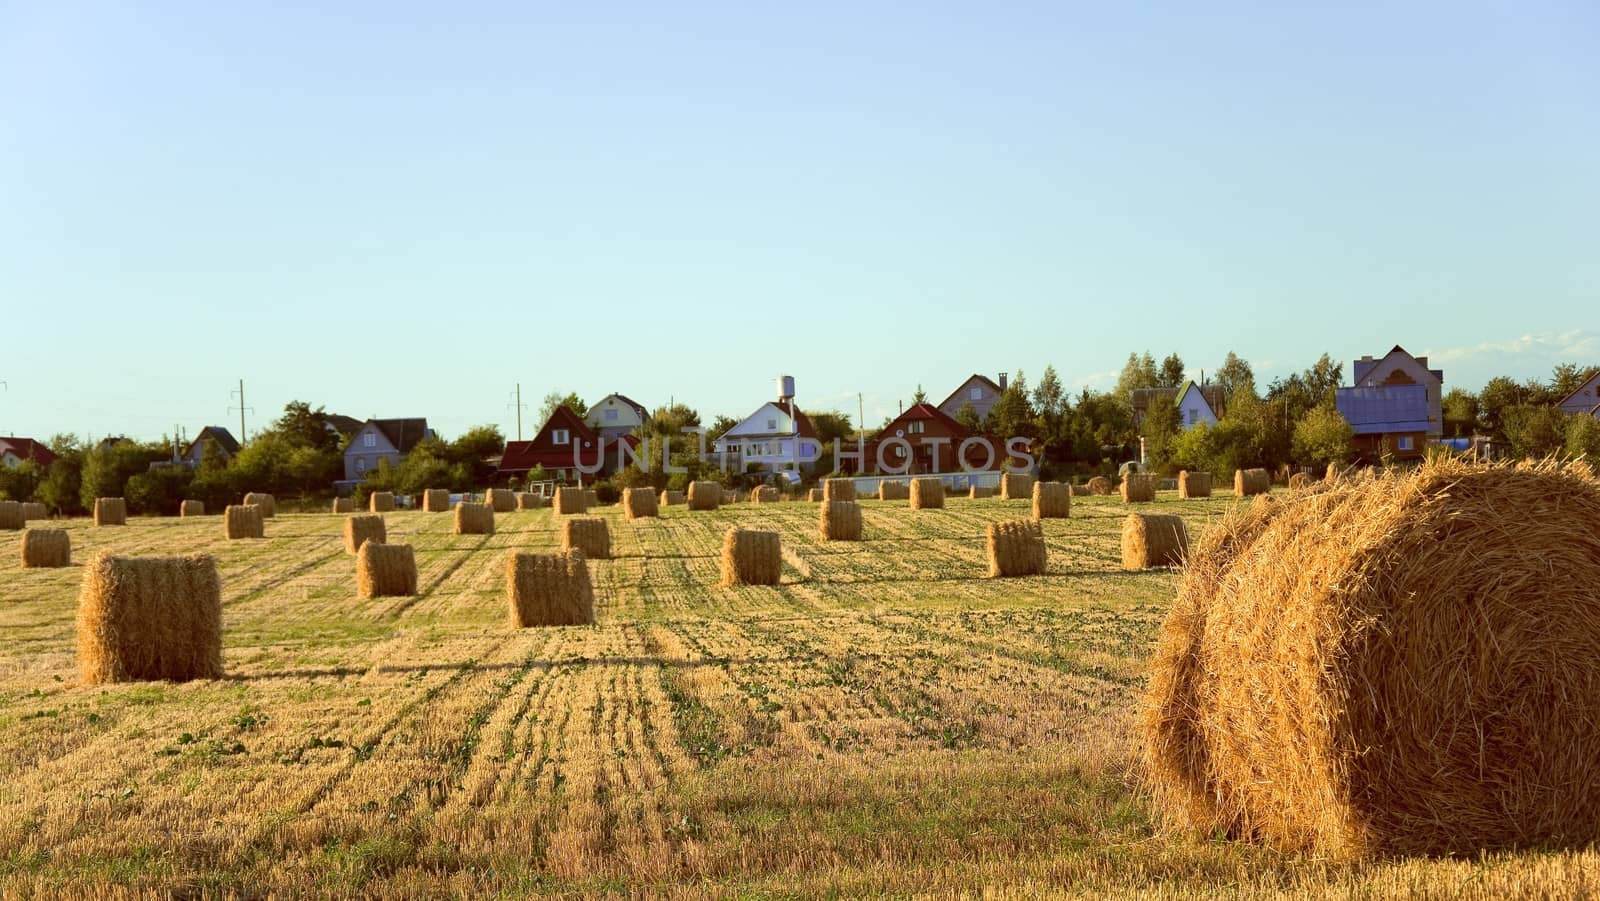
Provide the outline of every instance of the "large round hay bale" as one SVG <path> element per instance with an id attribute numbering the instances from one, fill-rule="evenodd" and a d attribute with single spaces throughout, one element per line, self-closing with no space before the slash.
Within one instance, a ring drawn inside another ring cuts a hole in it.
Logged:
<path id="1" fill-rule="evenodd" d="M 118 557 L 102 550 L 85 565 L 77 612 L 77 655 L 82 682 L 87 685 L 134 681 L 217 679 L 224 675 L 222 660 L 222 619 L 221 584 L 213 558 L 207 555 L 148 558 Z"/>
<path id="2" fill-rule="evenodd" d="M 332 505 L 332 513 L 335 515 L 340 515 L 353 513 L 355 509 L 354 499 L 349 497 L 338 497 L 333 500 Z"/>
<path id="3" fill-rule="evenodd" d="M 22 530 L 25 526 L 25 520 L 20 502 L 6 500 L 0 502 L 0 530 Z"/>
<path id="4" fill-rule="evenodd" d="M 852 479 L 844 478 L 822 480 L 823 501 L 841 500 L 854 501 L 858 500 L 855 483 Z"/>
<path id="5" fill-rule="evenodd" d="M 258 539 L 264 538 L 264 521 L 261 509 L 258 505 L 245 505 L 228 505 L 225 509 L 223 519 L 225 537 L 229 540 Z"/>
<path id="6" fill-rule="evenodd" d="M 93 518 L 95 526 L 120 526 L 126 524 L 126 505 L 124 499 L 120 497 L 114 498 L 97 498 L 94 503 Z"/>
<path id="7" fill-rule="evenodd" d="M 580 550 L 587 559 L 609 559 L 611 555 L 609 529 L 606 520 L 598 517 L 583 517 L 563 520 L 561 546 L 563 550 Z"/>
<path id="8" fill-rule="evenodd" d="M 370 540 L 361 544 L 357 556 L 356 578 L 359 597 L 366 599 L 389 596 L 411 596 L 417 594 L 418 574 L 413 549 L 410 545 L 396 544 L 383 544 Z"/>
<path id="9" fill-rule="evenodd" d="M 909 508 L 915 510 L 924 509 L 942 509 L 945 505 L 945 495 L 943 483 L 938 477 L 919 477 L 911 481 L 909 493 Z"/>
<path id="10" fill-rule="evenodd" d="M 1192 471 L 1184 470 L 1179 472 L 1177 488 L 1180 499 L 1211 498 L 1213 481 L 1211 472 Z"/>
<path id="11" fill-rule="evenodd" d="M 180 517 L 193 517 L 205 515 L 205 506 L 203 501 L 192 499 L 185 499 L 180 502 L 179 513 Z"/>
<path id="12" fill-rule="evenodd" d="M 625 518 L 629 520 L 655 517 L 659 517 L 659 504 L 657 495 L 652 488 L 626 488 L 623 492 L 622 500 Z"/>
<path id="13" fill-rule="evenodd" d="M 21 546 L 21 567 L 26 568 L 56 568 L 70 565 L 71 547 L 69 533 L 62 529 L 40 529 L 34 528 L 23 531 Z"/>
<path id="14" fill-rule="evenodd" d="M 1124 570 L 1141 570 L 1159 567 L 1176 567 L 1182 564 L 1188 545 L 1187 533 L 1183 520 L 1178 515 L 1130 513 L 1124 522 L 1121 535 L 1121 563 Z"/>
<path id="15" fill-rule="evenodd" d="M 684 505 L 686 502 L 685 492 L 681 491 L 667 490 L 663 490 L 660 494 L 660 506 Z"/>
<path id="16" fill-rule="evenodd" d="M 538 554 L 513 552 L 507 556 L 506 579 L 510 623 L 513 628 L 593 624 L 595 620 L 593 591 L 586 560 L 581 550 L 569 549 L 554 553 Z"/>
<path id="17" fill-rule="evenodd" d="M 484 503 L 490 506 L 494 513 L 507 513 L 515 511 L 516 505 L 514 494 L 510 489 L 496 488 L 490 488 L 486 490 Z"/>
<path id="18" fill-rule="evenodd" d="M 375 491 L 369 495 L 369 513 L 378 513 L 393 512 L 396 508 L 395 498 L 393 492 L 383 491 Z"/>
<path id="19" fill-rule="evenodd" d="M 259 507 L 263 518 L 275 518 L 275 498 L 269 494 L 257 492 L 245 493 L 242 501 L 242 505 L 255 505 Z"/>
<path id="20" fill-rule="evenodd" d="M 591 509 L 600 505 L 597 490 L 593 489 L 584 489 L 585 509 Z"/>
<path id="21" fill-rule="evenodd" d="M 1114 493 L 1112 483 L 1109 478 L 1102 476 L 1097 476 L 1088 480 L 1086 485 L 1091 495 L 1098 496 L 1109 496 Z"/>
<path id="22" fill-rule="evenodd" d="M 51 518 L 46 504 L 35 502 L 22 502 L 20 505 L 23 522 L 42 520 Z"/>
<path id="23" fill-rule="evenodd" d="M 1018 520 L 990 523 L 987 527 L 987 552 L 990 578 L 1044 575 L 1047 570 L 1047 551 L 1040 522 L 1033 519 Z"/>
<path id="24" fill-rule="evenodd" d="M 729 529 L 725 536 L 721 565 L 722 581 L 724 585 L 778 585 L 780 580 L 782 562 L 779 532 L 738 529 Z"/>
<path id="25" fill-rule="evenodd" d="M 879 480 L 876 493 L 878 499 L 883 501 L 908 500 L 910 496 L 910 486 L 906 482 L 891 480 Z"/>
<path id="26" fill-rule="evenodd" d="M 1287 481 L 1287 487 L 1291 490 L 1300 490 L 1309 488 L 1315 483 L 1308 473 L 1298 471 L 1291 474 Z"/>
<path id="27" fill-rule="evenodd" d="M 1087 484 L 1082 485 L 1074 484 L 1070 486 L 1073 497 L 1085 497 L 1091 495 L 1091 490 Z"/>
<path id="28" fill-rule="evenodd" d="M 1266 469 L 1256 468 L 1254 469 L 1239 469 L 1235 471 L 1234 484 L 1234 492 L 1236 497 L 1251 496 L 1270 492 L 1272 482 L 1271 475 Z"/>
<path id="29" fill-rule="evenodd" d="M 988 499 L 994 497 L 996 489 L 991 486 L 986 486 L 970 485 L 969 490 L 968 499 Z"/>
<path id="30" fill-rule="evenodd" d="M 1150 474 L 1129 472 L 1124 478 L 1120 487 L 1120 491 L 1123 502 L 1128 504 L 1154 502 L 1156 494 L 1154 478 Z"/>
<path id="31" fill-rule="evenodd" d="M 1031 499 L 1032 493 L 1033 477 L 1025 474 L 1009 472 L 1005 472 L 1001 474 L 1000 485 L 1000 498 L 1005 499 Z"/>
<path id="32" fill-rule="evenodd" d="M 556 487 L 552 505 L 556 514 L 563 515 L 577 515 L 587 512 L 589 506 L 586 493 L 580 488 L 566 486 Z"/>
<path id="33" fill-rule="evenodd" d="M 344 525 L 343 538 L 345 553 L 353 555 L 357 554 L 363 544 L 369 541 L 385 544 L 387 536 L 385 518 L 381 515 L 373 514 L 353 515 L 346 518 Z"/>
<path id="34" fill-rule="evenodd" d="M 1036 482 L 1033 489 L 1033 517 L 1037 520 L 1047 518 L 1069 518 L 1071 514 L 1071 501 L 1072 495 L 1070 487 L 1060 482 Z"/>
<path id="35" fill-rule="evenodd" d="M 782 500 L 782 494 L 776 486 L 759 486 L 751 490 L 750 501 L 757 504 L 777 503 Z"/>
<path id="36" fill-rule="evenodd" d="M 494 510 L 489 504 L 462 502 L 456 505 L 454 512 L 453 533 L 457 535 L 493 535 L 495 531 Z"/>
<path id="37" fill-rule="evenodd" d="M 807 493 L 807 501 L 811 503 L 819 503 L 823 501 L 823 491 L 819 488 L 810 488 Z"/>
<path id="38" fill-rule="evenodd" d="M 852 501 L 828 501 L 821 504 L 819 511 L 819 531 L 821 539 L 825 541 L 862 541 L 863 519 L 860 503 Z"/>
<path id="39" fill-rule="evenodd" d="M 440 488 L 426 489 L 422 492 L 422 502 L 421 507 L 424 512 L 450 512 L 450 489 Z"/>
<path id="40" fill-rule="evenodd" d="M 515 495 L 517 511 L 522 511 L 545 508 L 548 504 L 546 498 L 540 494 L 531 492 L 517 492 Z"/>
<path id="41" fill-rule="evenodd" d="M 687 503 L 690 510 L 695 511 L 707 511 L 716 509 L 723 504 L 723 490 L 721 485 L 715 482 L 705 481 L 692 481 L 688 487 L 687 496 Z"/>
<path id="42" fill-rule="evenodd" d="M 1586 845 L 1600 835 L 1600 652 L 1600 492 L 1590 483 L 1547 466 L 1521 469 L 1439 461 L 1375 482 L 1344 481 L 1327 489 L 1238 508 L 1198 542 L 1160 637 L 1141 718 L 1143 766 L 1157 813 L 1166 828 L 1242 838 L 1338 858 L 1377 854 L 1475 853 L 1486 849 Z"/>

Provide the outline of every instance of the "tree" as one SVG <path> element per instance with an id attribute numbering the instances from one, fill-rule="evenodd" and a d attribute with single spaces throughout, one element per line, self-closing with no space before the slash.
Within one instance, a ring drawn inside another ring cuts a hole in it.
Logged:
<path id="1" fill-rule="evenodd" d="M 927 402 L 927 398 L 926 394 L 921 384 L 919 383 L 912 399 L 912 404 L 914 405 Z"/>
<path id="2" fill-rule="evenodd" d="M 586 414 L 587 407 L 580 397 L 574 392 L 570 392 L 564 395 L 557 391 L 552 391 L 544 397 L 541 405 L 540 422 L 546 422 L 554 413 L 558 407 L 564 406 L 571 410 L 581 418 Z"/>
<path id="3" fill-rule="evenodd" d="M 1215 438 L 1215 429 L 1206 423 L 1201 423 L 1179 433 L 1172 442 L 1171 451 L 1171 463 L 1175 468 L 1201 472 L 1219 472 L 1218 455 Z"/>
<path id="4" fill-rule="evenodd" d="M 330 427 L 330 418 L 321 405 L 313 410 L 307 402 L 292 401 L 285 406 L 283 415 L 269 427 L 294 445 L 335 452 L 339 450 L 342 439 L 338 432 Z"/>
<path id="5" fill-rule="evenodd" d="M 7 499 L 24 502 L 31 501 L 39 485 L 47 473 L 32 460 L 26 460 L 11 469 L 0 464 L 0 499 Z"/>
<path id="6" fill-rule="evenodd" d="M 1295 460 L 1320 467 L 1333 463 L 1343 463 L 1349 458 L 1354 431 L 1350 424 L 1333 405 L 1323 404 L 1314 408 L 1295 424 L 1293 432 L 1292 451 Z"/>
<path id="7" fill-rule="evenodd" d="M 1225 404 L 1231 405 L 1234 393 L 1247 384 L 1254 393 L 1254 380 L 1253 371 L 1248 362 L 1238 356 L 1231 350 L 1227 355 L 1223 364 L 1214 374 L 1214 382 L 1221 389 Z"/>
<path id="8" fill-rule="evenodd" d="M 1503 411 L 1502 415 L 1506 439 L 1510 442 L 1513 455 L 1522 458 L 1539 458 L 1558 454 L 1564 449 L 1567 442 L 1567 427 L 1566 416 L 1557 408 L 1544 404 L 1519 404 Z"/>
<path id="9" fill-rule="evenodd" d="M 1566 431 L 1566 453 L 1576 458 L 1584 458 L 1593 463 L 1600 463 L 1600 421 L 1590 415 L 1579 415 L 1570 417 Z"/>
<path id="10" fill-rule="evenodd" d="M 1019 369 L 1015 377 L 1000 395 L 990 411 L 987 426 L 1004 440 L 1013 437 L 1034 437 L 1036 412 L 1032 405 L 1023 372 Z"/>
<path id="11" fill-rule="evenodd" d="M 1141 436 L 1145 439 L 1146 462 L 1152 468 L 1162 472 L 1169 469 L 1173 460 L 1174 443 L 1181 429 L 1180 413 L 1175 402 L 1170 402 L 1158 397 L 1149 405 L 1140 429 Z"/>
<path id="12" fill-rule="evenodd" d="M 981 432 L 983 423 L 974 406 L 969 402 L 964 402 L 953 418 L 968 432 L 974 434 Z"/>
<path id="13" fill-rule="evenodd" d="M 1033 390 L 1032 399 L 1035 410 L 1041 417 L 1050 418 L 1060 417 L 1066 410 L 1066 396 L 1053 365 L 1047 365 L 1038 384 Z"/>
<path id="14" fill-rule="evenodd" d="M 713 421 L 711 426 L 706 432 L 706 437 L 708 444 L 713 440 L 720 437 L 739 424 L 740 420 L 726 415 L 718 415 Z"/>
<path id="15" fill-rule="evenodd" d="M 1583 386 L 1596 372 L 1600 372 L 1600 367 L 1582 367 L 1574 363 L 1562 363 L 1554 367 L 1548 400 L 1552 402 L 1559 402 Z"/>
<path id="16" fill-rule="evenodd" d="M 1479 399 L 1471 393 L 1459 387 L 1454 387 L 1442 397 L 1442 411 L 1444 431 L 1448 437 L 1463 437 L 1472 435 L 1477 429 L 1479 414 Z"/>
<path id="17" fill-rule="evenodd" d="M 837 438 L 843 445 L 855 430 L 848 414 L 837 411 L 821 411 L 815 412 L 805 411 L 817 433 L 818 439 L 824 448 L 831 448 L 832 442 Z"/>
<path id="18" fill-rule="evenodd" d="M 1177 353 L 1173 352 L 1163 360 L 1158 375 L 1159 387 L 1178 388 L 1185 383 L 1185 365 Z"/>
<path id="19" fill-rule="evenodd" d="M 658 407 L 646 421 L 643 428 L 643 437 L 660 436 L 670 438 L 675 443 L 681 443 L 681 436 L 685 428 L 698 427 L 701 423 L 700 415 L 694 409 L 680 403 Z"/>
<path id="20" fill-rule="evenodd" d="M 1135 390 L 1159 387 L 1159 377 L 1154 359 L 1148 351 L 1141 355 L 1131 352 L 1119 377 L 1115 390 L 1116 394 L 1128 399 Z"/>

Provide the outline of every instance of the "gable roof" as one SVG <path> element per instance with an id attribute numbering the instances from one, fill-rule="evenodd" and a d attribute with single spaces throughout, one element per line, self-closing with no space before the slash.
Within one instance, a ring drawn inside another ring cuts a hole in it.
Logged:
<path id="1" fill-rule="evenodd" d="M 729 435 L 740 437 L 790 437 L 794 432 L 786 431 L 770 431 L 763 428 L 741 431 L 742 427 L 757 420 L 765 410 L 771 407 L 793 420 L 799 437 L 817 439 L 817 431 L 807 415 L 790 401 L 779 400 L 766 402 L 721 435 L 715 436 L 714 440 L 719 440 Z"/>
<path id="2" fill-rule="evenodd" d="M 941 402 L 937 406 L 941 408 L 955 400 L 974 380 L 980 381 L 992 389 L 996 395 L 1004 392 L 996 382 L 981 374 L 975 372 L 965 380 Z"/>
<path id="3" fill-rule="evenodd" d="M 237 454 L 241 446 L 228 429 L 216 426 L 207 426 L 202 429 L 191 442 L 184 452 L 185 457 L 189 456 L 202 441 L 208 438 L 216 442 L 219 448 L 230 457 Z"/>
<path id="4" fill-rule="evenodd" d="M 1336 406 L 1340 414 L 1350 423 L 1356 434 L 1374 434 L 1404 432 L 1426 432 L 1429 427 L 1429 409 L 1426 386 L 1419 384 L 1371 387 L 1342 387 L 1336 390 Z"/>
<path id="5" fill-rule="evenodd" d="M 552 413 L 532 440 L 507 442 L 499 467 L 501 472 L 518 472 L 530 470 L 537 466 L 548 468 L 571 469 L 574 464 L 574 443 L 580 449 L 585 467 L 591 463 L 593 453 L 604 453 L 605 444 L 591 427 L 574 411 L 561 404 Z M 558 428 L 569 431 L 569 443 L 556 445 L 553 434 Z"/>
<path id="6" fill-rule="evenodd" d="M 645 407 L 627 396 L 614 392 L 590 405 L 583 418 L 586 418 L 593 413 L 599 405 L 609 399 L 614 398 L 632 408 L 642 420 L 649 419 L 649 414 Z"/>
<path id="7" fill-rule="evenodd" d="M 1355 360 L 1352 369 L 1352 382 L 1358 384 L 1363 380 L 1384 361 L 1397 354 L 1402 355 L 1410 359 L 1426 372 L 1442 383 L 1443 379 L 1443 371 L 1428 368 L 1428 357 L 1416 357 L 1397 344 L 1388 352 L 1377 358 Z"/>
<path id="8" fill-rule="evenodd" d="M 377 419 L 369 420 L 369 424 L 375 426 L 398 452 L 407 453 L 426 437 L 428 431 L 426 418 L 402 418 L 398 419 Z"/>
<path id="9" fill-rule="evenodd" d="M 954 433 L 965 435 L 969 431 L 955 419 L 944 411 L 926 402 L 913 405 L 887 424 L 879 433 L 880 437 L 890 434 L 890 430 L 898 424 L 920 421 L 932 420 L 937 421 Z"/>
<path id="10" fill-rule="evenodd" d="M 41 467 L 48 467 L 57 459 L 57 455 L 47 446 L 31 438 L 17 437 L 0 437 L 0 454 L 8 450 L 20 459 L 32 461 Z"/>
<path id="11" fill-rule="evenodd" d="M 1556 407 L 1564 407 L 1571 401 L 1578 397 L 1579 394 L 1592 387 L 1596 387 L 1596 383 L 1600 381 L 1600 369 L 1597 369 L 1589 378 L 1579 385 L 1569 394 L 1556 403 Z"/>
<path id="12" fill-rule="evenodd" d="M 1217 407 L 1207 395 L 1207 391 L 1192 380 L 1188 380 L 1186 384 L 1177 390 L 1174 399 L 1174 405 L 1181 405 L 1191 390 L 1195 391 L 1214 417 L 1217 417 Z M 1213 394 L 1220 396 L 1220 387 L 1213 390 Z"/>
<path id="13" fill-rule="evenodd" d="M 330 428 L 346 438 L 350 437 L 362 428 L 364 421 L 342 414 L 327 414 L 327 423 Z"/>
<path id="14" fill-rule="evenodd" d="M 1179 388 L 1163 387 L 1134 389 L 1130 394 L 1129 401 L 1131 408 L 1137 413 L 1147 411 L 1152 400 L 1158 399 L 1175 404 L 1180 403 L 1190 386 L 1196 387 L 1214 415 L 1218 415 L 1225 402 L 1221 385 L 1200 385 L 1190 380 Z"/>

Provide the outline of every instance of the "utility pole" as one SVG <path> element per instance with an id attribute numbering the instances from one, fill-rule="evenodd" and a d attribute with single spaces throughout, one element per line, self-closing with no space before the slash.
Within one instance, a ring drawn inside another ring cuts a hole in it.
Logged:
<path id="1" fill-rule="evenodd" d="M 230 392 L 230 397 L 236 393 L 238 397 L 238 404 L 237 408 L 240 416 L 240 444 L 243 445 L 246 440 L 246 431 L 245 414 L 247 410 L 252 413 L 254 413 L 253 407 L 247 407 L 245 401 L 245 391 L 242 377 L 239 381 L 239 386 L 236 392 Z M 229 410 L 231 413 L 234 407 L 230 406 Z"/>
<path id="2" fill-rule="evenodd" d="M 865 432 L 864 419 L 864 409 L 863 394 L 858 391 L 858 438 L 864 437 Z"/>
<path id="3" fill-rule="evenodd" d="M 507 404 L 515 409 L 516 417 L 516 425 L 517 439 L 520 443 L 522 439 L 522 412 L 526 405 L 521 401 L 520 382 L 516 384 L 515 393 L 515 400 L 513 404 Z"/>

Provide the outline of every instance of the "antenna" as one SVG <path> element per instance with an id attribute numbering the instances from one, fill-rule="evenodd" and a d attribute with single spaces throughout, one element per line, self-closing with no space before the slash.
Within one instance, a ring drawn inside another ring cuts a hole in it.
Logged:
<path id="1" fill-rule="evenodd" d="M 255 413 L 253 407 L 246 406 L 244 382 L 241 378 L 238 383 L 239 387 L 236 392 L 230 392 L 230 399 L 235 393 L 238 397 L 238 406 L 230 405 L 228 409 L 230 413 L 237 409 L 240 417 L 240 445 L 244 444 L 246 440 L 245 412 Z"/>

